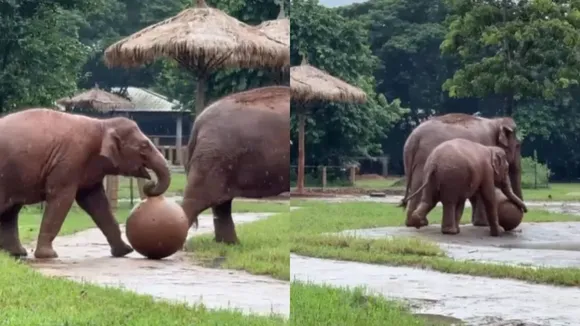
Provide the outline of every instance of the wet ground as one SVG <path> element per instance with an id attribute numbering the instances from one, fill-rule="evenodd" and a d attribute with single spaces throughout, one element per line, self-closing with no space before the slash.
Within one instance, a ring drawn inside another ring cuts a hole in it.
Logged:
<path id="1" fill-rule="evenodd" d="M 580 318 L 580 289 L 531 284 L 519 281 L 451 274 L 405 267 L 393 267 L 304 257 L 291 255 L 291 279 L 344 287 L 364 286 L 372 293 L 409 302 L 417 313 L 435 316 L 446 316 L 462 320 L 469 325 L 484 325 L 488 326 L 511 325 L 527 326 L 536 325 L 563 326 L 577 325 Z"/>
<path id="2" fill-rule="evenodd" d="M 147 260 L 135 252 L 124 258 L 111 258 L 109 247 L 99 229 L 91 229 L 68 236 L 57 237 L 53 244 L 59 255 L 59 259 L 42 261 L 31 259 L 26 260 L 45 275 L 65 277 L 74 280 L 121 288 L 152 296 L 161 299 L 186 302 L 192 304 L 201 302 L 209 308 L 236 308 L 248 313 L 268 314 L 275 313 L 288 317 L 289 313 L 289 283 L 262 276 L 258 276 L 239 271 L 206 268 L 195 265 L 185 252 L 179 252 L 161 261 Z M 190 236 L 213 232 L 213 216 L 203 215 L 199 218 L 199 230 L 190 230 Z M 255 221 L 266 218 L 272 214 L 248 213 L 232 214 L 236 224 Z"/>
<path id="3" fill-rule="evenodd" d="M 406 267 L 396 267 L 310 258 L 291 255 L 292 278 L 337 286 L 364 286 L 372 293 L 406 301 L 411 304 L 414 312 L 432 322 L 439 322 L 445 325 L 460 325 L 462 320 L 467 325 L 505 326 L 514 325 L 578 325 L 580 321 L 580 290 L 576 288 L 533 284 L 520 281 L 449 274 Z M 398 236 L 417 237 L 438 243 L 448 256 L 458 260 L 474 260 L 482 262 L 531 266 L 580 267 L 580 203 L 558 202 L 527 202 L 528 207 L 560 213 L 579 215 L 579 222 L 535 223 L 523 223 L 515 230 L 495 238 L 490 237 L 488 228 L 462 225 L 460 234 L 453 236 L 441 234 L 440 225 L 431 225 L 420 230 L 404 227 L 393 227 L 357 230 L 347 230 L 340 233 L 367 238 L 388 238 Z M 337 196 L 317 200 L 329 202 L 368 202 L 399 203 L 402 196 L 371 197 L 367 196 Z"/>

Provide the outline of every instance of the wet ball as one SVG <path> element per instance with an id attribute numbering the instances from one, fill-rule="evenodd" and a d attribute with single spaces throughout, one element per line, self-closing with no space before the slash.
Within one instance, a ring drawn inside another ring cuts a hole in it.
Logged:
<path id="1" fill-rule="evenodd" d="M 189 227 L 188 221 L 182 208 L 176 202 L 166 199 L 162 196 L 147 198 L 136 206 L 131 212 L 126 224 L 126 234 L 130 243 L 135 250 L 142 255 L 150 259 L 161 259 L 169 256 L 182 249 L 186 239 Z"/>
<path id="2" fill-rule="evenodd" d="M 510 231 L 516 228 L 522 222 L 524 213 L 513 203 L 498 189 L 496 189 L 496 199 L 498 202 L 498 221 L 500 226 L 506 231 Z"/>

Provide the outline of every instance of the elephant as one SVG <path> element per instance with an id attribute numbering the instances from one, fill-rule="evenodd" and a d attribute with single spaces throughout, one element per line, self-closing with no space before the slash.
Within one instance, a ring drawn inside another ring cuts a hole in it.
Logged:
<path id="1" fill-rule="evenodd" d="M 495 190 L 497 186 L 507 198 L 519 207 L 522 211 L 526 212 L 528 207 L 514 194 L 508 174 L 509 166 L 506 153 L 502 148 L 495 146 L 486 146 L 464 139 L 459 138 L 444 142 L 436 147 L 431 153 L 424 164 L 424 182 L 422 186 L 405 200 L 409 200 L 422 192 L 421 201 L 417 208 L 411 213 L 411 224 L 417 228 L 422 227 L 427 215 L 436 205 L 440 201 L 443 206 L 443 215 L 441 229 L 443 234 L 459 234 L 459 223 L 463 213 L 465 201 L 479 194 L 487 216 L 491 236 L 499 236 L 498 216 Z"/>
<path id="2" fill-rule="evenodd" d="M 235 197 L 260 198 L 275 196 L 290 190 L 289 174 L 290 108 L 290 88 L 286 86 L 269 86 L 240 92 L 228 95 L 207 106 L 194 122 L 188 146 L 186 165 L 187 181 L 182 205 L 191 226 L 197 227 L 198 214 L 211 207 L 213 214 L 215 241 L 230 244 L 239 243 L 232 218 L 232 202 Z"/>
<path id="3" fill-rule="evenodd" d="M 486 118 L 457 113 L 454 113 L 433 117 L 423 122 L 413 130 L 405 142 L 403 151 L 406 182 L 406 188 L 404 198 L 399 206 L 408 208 L 405 225 L 412 228 L 411 215 L 418 205 L 418 198 L 407 200 L 408 195 L 416 191 L 424 181 L 423 169 L 425 162 L 433 149 L 443 142 L 453 139 L 466 139 L 487 146 L 499 146 L 506 151 L 509 164 L 509 178 L 516 195 L 523 200 L 521 185 L 521 165 L 520 142 L 516 135 L 516 125 L 513 119 L 509 117 Z M 473 208 L 472 215 L 472 224 L 476 226 L 488 226 L 485 209 L 480 204 L 481 198 L 477 195 L 470 199 Z M 429 223 L 425 219 L 422 223 Z"/>
<path id="4" fill-rule="evenodd" d="M 0 117 L 1 136 L 0 140 L 0 203 L 0 247 L 13 256 L 28 256 L 21 243 L 18 231 L 18 215 L 23 206 L 46 201 L 34 256 L 45 259 L 59 257 L 51 244 L 59 232 L 66 216 L 75 201 L 92 219 L 105 236 L 109 244 L 112 257 L 123 257 L 134 250 L 122 240 L 120 228 L 111 210 L 102 181 L 106 175 L 119 175 L 151 179 L 147 169 L 151 169 L 157 176 L 157 182 L 149 180 L 144 187 L 144 192 L 149 196 L 158 196 L 166 191 L 172 179 L 166 159 L 132 120 L 120 117 L 105 119 L 99 119 L 43 108 L 32 108 Z"/>

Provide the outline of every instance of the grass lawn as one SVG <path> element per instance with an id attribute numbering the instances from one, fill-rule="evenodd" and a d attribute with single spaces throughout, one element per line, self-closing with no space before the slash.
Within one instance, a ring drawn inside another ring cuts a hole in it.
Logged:
<path id="1" fill-rule="evenodd" d="M 219 266 L 223 268 L 245 270 L 255 274 L 269 275 L 278 279 L 289 280 L 290 265 L 289 260 L 290 245 L 289 240 L 289 232 L 290 214 L 286 205 L 286 212 L 277 214 L 266 219 L 250 223 L 236 225 L 236 231 L 241 243 L 235 246 L 217 243 L 213 239 L 213 234 L 204 235 L 192 238 L 187 245 L 187 250 L 192 252 L 193 257 L 204 265 L 209 266 Z"/>
<path id="2" fill-rule="evenodd" d="M 107 288 L 78 283 L 63 279 L 46 277 L 21 263 L 0 254 L 0 324 L 14 326 L 84 325 L 105 326 L 116 325 L 155 326 L 184 325 L 253 325 L 260 326 L 287 325 L 286 321 L 276 316 L 247 316 L 235 311 L 219 310 L 208 310 L 202 306 L 190 307 L 180 304 L 172 304 L 155 301 L 151 297 L 139 295 L 117 289 Z"/>
<path id="3" fill-rule="evenodd" d="M 551 183 L 549 188 L 531 189 L 524 189 L 523 192 L 524 192 L 523 196 L 526 201 L 580 201 L 580 183 Z"/>
<path id="4" fill-rule="evenodd" d="M 171 176 L 171 182 L 170 186 L 165 195 L 166 197 L 175 196 L 182 196 L 186 185 L 187 179 L 185 173 L 173 172 Z M 118 198 L 130 198 L 131 190 L 130 191 L 131 183 L 131 177 L 119 177 L 119 191 Z M 138 198 L 139 194 L 137 184 L 137 179 L 133 178 L 133 194 L 134 198 Z"/>
<path id="5" fill-rule="evenodd" d="M 420 317 L 413 316 L 405 306 L 398 302 L 390 301 L 378 296 L 368 296 L 362 288 L 344 289 L 299 282 L 291 282 L 291 314 L 290 321 L 291 325 L 336 326 L 349 326 L 354 325 L 359 326 L 380 326 L 387 325 L 422 326 L 426 325 L 425 320 Z"/>

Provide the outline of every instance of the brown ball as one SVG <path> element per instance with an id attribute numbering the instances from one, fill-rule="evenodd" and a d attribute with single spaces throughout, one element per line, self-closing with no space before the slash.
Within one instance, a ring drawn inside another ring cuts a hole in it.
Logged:
<path id="1" fill-rule="evenodd" d="M 132 246 L 137 252 L 150 259 L 161 259 L 169 256 L 182 249 L 188 233 L 189 225 L 188 221 L 182 208 L 176 202 L 166 199 L 162 196 L 147 198 L 136 206 L 131 212 L 126 224 L 126 234 L 129 241 Z"/>
<path id="2" fill-rule="evenodd" d="M 498 202 L 498 222 L 501 227 L 506 231 L 510 231 L 516 228 L 522 222 L 524 214 L 517 205 L 513 204 L 499 189 L 496 189 L 496 199 Z"/>

